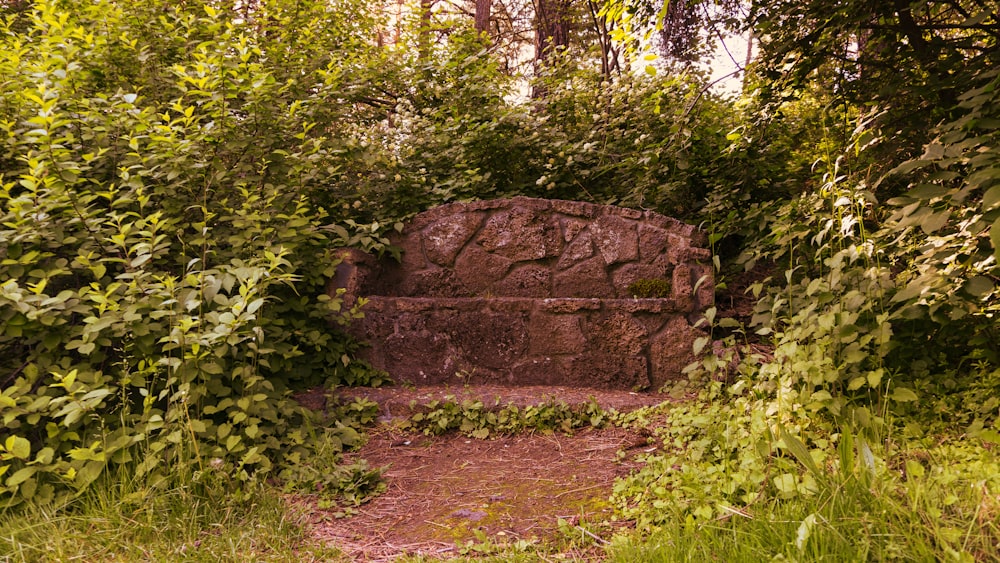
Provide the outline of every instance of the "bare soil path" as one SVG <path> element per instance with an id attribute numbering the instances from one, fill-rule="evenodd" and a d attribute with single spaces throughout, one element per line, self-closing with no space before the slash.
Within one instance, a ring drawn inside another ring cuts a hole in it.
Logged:
<path id="1" fill-rule="evenodd" d="M 355 455 L 368 461 L 372 467 L 384 467 L 388 490 L 347 518 L 335 518 L 333 510 L 312 509 L 312 533 L 315 538 L 339 549 L 355 561 L 391 561 L 405 554 L 445 558 L 460 555 L 463 546 L 486 539 L 499 544 L 521 540 L 545 545 L 560 537 L 560 548 L 577 560 L 599 560 L 601 543 L 614 529 L 593 526 L 611 519 L 612 513 L 609 501 L 614 480 L 635 468 L 634 456 L 652 449 L 644 433 L 620 428 L 584 429 L 572 435 L 527 433 L 479 441 L 459 434 L 430 437 L 401 430 L 391 421 L 412 414 L 412 406 L 449 398 L 457 400 L 480 400 L 486 405 L 530 405 L 560 401 L 572 406 L 594 400 L 603 408 L 625 412 L 670 400 L 668 395 L 557 387 L 528 387 L 464 386 L 460 387 L 391 387 L 375 389 L 357 388 L 338 390 L 339 400 L 364 397 L 381 405 L 383 423 L 373 430 L 367 443 Z M 579 545 L 558 534 L 561 529 L 581 534 Z"/>

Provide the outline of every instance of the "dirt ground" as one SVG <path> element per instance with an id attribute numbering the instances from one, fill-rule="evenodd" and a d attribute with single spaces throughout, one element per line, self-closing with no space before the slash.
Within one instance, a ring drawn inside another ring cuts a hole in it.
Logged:
<path id="1" fill-rule="evenodd" d="M 362 396 L 378 403 L 384 412 L 382 424 L 371 433 L 369 441 L 355 455 L 368 461 L 372 467 L 387 467 L 383 474 L 389 489 L 348 518 L 334 518 L 334 510 L 311 509 L 313 537 L 339 549 L 356 561 L 391 561 L 405 554 L 445 558 L 460 555 L 464 547 L 487 540 L 497 544 L 523 541 L 548 545 L 557 538 L 563 543 L 556 548 L 578 560 L 598 559 L 606 536 L 615 531 L 605 523 L 613 514 L 608 501 L 614 480 L 635 468 L 634 456 L 654 450 L 644 433 L 620 428 L 584 429 L 572 435 L 527 433 L 480 441 L 457 434 L 431 437 L 400 430 L 392 421 L 411 412 L 412 406 L 451 396 L 458 400 L 477 399 L 488 405 L 527 405 L 560 400 L 571 405 L 593 400 L 606 409 L 628 411 L 669 400 L 666 395 L 589 389 L 473 386 L 455 388 L 397 387 L 338 390 L 340 401 Z M 570 541 L 577 533 L 581 542 Z"/>

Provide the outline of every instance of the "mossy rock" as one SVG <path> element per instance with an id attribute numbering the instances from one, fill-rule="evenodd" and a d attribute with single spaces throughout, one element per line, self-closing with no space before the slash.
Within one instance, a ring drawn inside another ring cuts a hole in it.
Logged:
<path id="1" fill-rule="evenodd" d="M 628 286 L 627 291 L 634 298 L 665 298 L 670 296 L 671 292 L 671 284 L 669 280 L 663 279 L 650 279 L 644 278 L 635 281 Z"/>

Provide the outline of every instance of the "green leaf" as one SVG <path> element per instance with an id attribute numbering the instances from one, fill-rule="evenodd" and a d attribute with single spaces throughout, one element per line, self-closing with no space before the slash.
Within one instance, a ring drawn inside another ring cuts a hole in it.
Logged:
<path id="1" fill-rule="evenodd" d="M 848 388 L 849 391 L 853 391 L 858 389 L 862 387 L 866 382 L 866 377 L 862 376 L 856 376 L 849 381 Z"/>
<path id="2" fill-rule="evenodd" d="M 795 543 L 797 549 L 800 553 L 804 553 L 806 546 L 816 522 L 817 519 L 816 514 L 810 514 L 802 521 L 797 531 Z"/>
<path id="3" fill-rule="evenodd" d="M 914 391 L 905 387 L 894 387 L 890 398 L 897 402 L 910 402 L 917 401 L 918 397 Z"/>
<path id="4" fill-rule="evenodd" d="M 790 433 L 782 426 L 779 430 L 780 437 L 784 443 L 789 452 L 812 473 L 816 478 L 821 477 L 821 473 L 819 468 L 816 464 L 804 443 Z"/>
<path id="5" fill-rule="evenodd" d="M 991 242 L 993 246 L 994 251 L 994 255 L 997 261 L 1000 262 L 1000 218 L 998 218 L 993 224 L 990 229 L 990 236 Z"/>
<path id="6" fill-rule="evenodd" d="M 97 452 L 93 449 L 96 445 L 89 448 L 73 448 L 68 453 L 71 459 L 77 460 L 98 461 L 105 461 L 105 456 L 104 452 Z"/>
<path id="7" fill-rule="evenodd" d="M 6 483 L 7 487 L 14 487 L 22 483 L 34 475 L 39 469 L 37 466 L 31 466 L 29 467 L 25 467 L 12 474 L 8 479 Z"/>
<path id="8" fill-rule="evenodd" d="M 982 204 L 982 211 L 985 213 L 1000 205 L 1000 186 L 995 186 L 987 190 L 983 197 Z"/>
<path id="9" fill-rule="evenodd" d="M 986 429 L 975 433 L 973 436 L 982 440 L 996 445 L 1000 445 L 1000 433 L 994 430 Z"/>
<path id="10" fill-rule="evenodd" d="M 978 298 L 983 296 L 990 292 L 995 288 L 992 280 L 984 276 L 973 276 L 965 285 L 965 290 L 970 294 Z"/>
<path id="11" fill-rule="evenodd" d="M 736 319 L 730 317 L 726 317 L 719 320 L 717 326 L 721 328 L 740 328 L 741 326 L 740 322 Z"/>
<path id="12" fill-rule="evenodd" d="M 904 175 L 916 169 L 930 165 L 931 163 L 927 161 L 918 159 L 914 159 L 905 162 L 897 166 L 888 172 L 884 177 L 888 177 L 894 175 Z M 878 181 L 881 183 L 882 179 Z"/>
<path id="13" fill-rule="evenodd" d="M 917 185 L 908 191 L 906 195 L 910 197 L 928 200 L 938 197 L 944 196 L 948 191 L 948 189 L 938 184 L 927 183 L 923 183 Z"/>
<path id="14" fill-rule="evenodd" d="M 922 464 L 917 461 L 913 460 L 907 460 L 905 464 L 907 478 L 918 478 L 923 477 L 925 473 L 925 469 Z"/>
<path id="15" fill-rule="evenodd" d="M 28 440 L 19 436 L 11 436 L 6 440 L 5 445 L 6 450 L 18 459 L 28 459 L 31 453 L 31 446 Z"/>
<path id="16" fill-rule="evenodd" d="M 850 430 L 845 428 L 841 433 L 840 440 L 838 444 L 838 451 L 840 459 L 840 470 L 841 476 L 846 477 L 852 474 L 854 469 L 854 444 L 853 435 Z"/>
<path id="17" fill-rule="evenodd" d="M 936 160 L 942 158 L 945 152 L 945 148 L 939 141 L 935 140 L 925 146 L 925 152 L 920 158 L 924 160 Z"/>
<path id="18" fill-rule="evenodd" d="M 867 471 L 868 475 L 874 477 L 876 473 L 875 457 L 871 449 L 865 440 L 860 436 L 858 436 L 856 443 L 858 455 Z"/>
<path id="19" fill-rule="evenodd" d="M 265 298 L 258 298 L 251 302 L 247 307 L 246 311 L 251 314 L 256 313 L 265 302 Z"/>
<path id="20" fill-rule="evenodd" d="M 891 301 L 896 302 L 905 301 L 921 295 L 927 288 L 927 282 L 922 278 L 915 279 L 908 283 L 906 287 L 895 294 Z M 1000 229 L 997 229 L 999 236 L 1000 234 Z"/>
<path id="21" fill-rule="evenodd" d="M 921 228 L 925 234 L 931 234 L 942 228 L 947 222 L 950 217 L 950 210 L 944 210 L 939 212 L 930 214 L 924 218 L 920 225 Z"/>
<path id="22" fill-rule="evenodd" d="M 797 491 L 796 484 L 796 480 L 794 475 L 788 473 L 784 473 L 773 478 L 774 485 L 783 495 L 792 495 Z"/>
<path id="23" fill-rule="evenodd" d="M 95 461 L 97 460 L 86 463 L 78 472 L 73 485 L 79 490 L 86 488 L 91 483 L 102 473 L 106 465 L 106 461 Z"/>
<path id="24" fill-rule="evenodd" d="M 870 388 L 876 388 L 880 385 L 883 373 L 883 369 L 875 369 L 877 370 L 870 371 L 867 376 L 867 381 Z"/>
<path id="25" fill-rule="evenodd" d="M 856 343 L 853 343 L 847 347 L 845 357 L 846 364 L 856 364 L 861 362 L 867 358 L 868 356 L 867 352 L 859 348 Z"/>

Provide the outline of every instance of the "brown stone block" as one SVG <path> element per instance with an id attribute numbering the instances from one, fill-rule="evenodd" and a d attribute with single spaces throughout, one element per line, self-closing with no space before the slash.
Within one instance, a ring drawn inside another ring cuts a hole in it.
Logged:
<path id="1" fill-rule="evenodd" d="M 457 354 L 450 346 L 446 336 L 426 331 L 396 333 L 386 339 L 380 355 L 383 361 L 372 362 L 376 367 L 387 370 L 394 379 L 420 384 L 441 383 L 448 382 L 459 367 Z"/>
<path id="2" fill-rule="evenodd" d="M 689 239 L 675 234 L 668 235 L 667 248 L 666 250 L 671 262 L 676 264 L 683 263 L 688 261 L 688 254 L 690 247 Z"/>
<path id="3" fill-rule="evenodd" d="M 583 320 L 580 315 L 570 314 L 556 315 L 537 312 L 531 316 L 529 323 L 529 354 L 536 356 L 541 356 L 582 352 L 586 344 L 586 338 L 583 333 Z"/>
<path id="4" fill-rule="evenodd" d="M 472 365 L 498 369 L 509 367 L 518 361 L 527 350 L 528 340 L 526 314 L 510 313 L 479 312 L 477 313 L 464 313 L 450 320 L 447 326 L 427 327 L 431 330 L 436 330 L 449 335 L 451 341 L 461 349 L 463 357 Z"/>
<path id="5" fill-rule="evenodd" d="M 411 273 L 399 281 L 399 291 L 404 296 L 451 297 L 460 297 L 471 296 L 471 292 L 465 287 L 452 270 L 438 268 Z"/>
<path id="6" fill-rule="evenodd" d="M 605 301 L 605 309 L 608 311 L 622 311 L 634 315 L 638 313 L 643 313 L 658 314 L 678 311 L 676 304 L 673 299 L 645 298 L 639 299 L 618 299 Z"/>
<path id="7" fill-rule="evenodd" d="M 602 350 L 607 352 L 611 355 L 633 356 L 641 354 L 645 345 L 648 334 L 646 328 L 629 314 L 619 311 L 605 313 L 588 323 L 587 330 L 589 340 L 588 344 L 591 350 Z"/>
<path id="8" fill-rule="evenodd" d="M 472 237 L 483 222 L 483 215 L 478 213 L 462 213 L 446 217 L 444 217 L 425 229 L 422 234 L 425 253 L 428 259 L 438 265 L 446 267 L 451 266 L 459 252 Z"/>
<path id="9" fill-rule="evenodd" d="M 461 202 L 454 202 L 432 208 L 418 214 L 409 220 L 404 228 L 403 233 L 407 235 L 416 233 L 435 223 L 441 219 L 463 213 L 468 209 L 468 204 Z"/>
<path id="10" fill-rule="evenodd" d="M 366 303 L 362 309 L 362 315 L 367 316 L 374 313 L 378 313 L 388 311 L 392 311 L 394 306 L 392 302 L 395 298 L 383 296 L 365 296 Z"/>
<path id="11" fill-rule="evenodd" d="M 339 289 L 344 289 L 342 297 L 345 307 L 350 307 L 354 305 L 358 297 L 366 294 L 373 283 L 375 274 L 377 270 L 377 263 L 372 256 L 358 249 L 344 248 L 333 252 L 334 259 L 341 261 L 335 268 L 335 273 L 328 283 L 327 288 L 327 294 L 331 297 L 336 297 Z"/>
<path id="12" fill-rule="evenodd" d="M 693 227 L 658 214 L 589 204 L 518 197 L 510 200 L 448 204 L 420 214 L 392 242 L 404 250 L 402 264 L 386 260 L 368 269 L 367 258 L 348 252 L 330 285 L 334 293 L 340 285 L 369 299 L 362 317 L 345 328 L 372 346 L 361 354 L 399 380 L 422 384 L 485 382 L 515 384 L 562 384 L 625 388 L 647 388 L 655 371 L 655 384 L 677 377 L 690 358 L 691 343 L 702 332 L 692 329 L 684 315 L 697 316 L 712 300 L 710 253 L 697 245 L 704 235 Z M 636 279 L 669 277 L 674 289 L 670 299 L 618 299 Z M 695 281 L 705 274 L 709 278 L 695 290 Z"/>
<path id="13" fill-rule="evenodd" d="M 571 267 L 588 258 L 594 256 L 594 246 L 592 241 L 592 237 L 589 231 L 584 231 L 577 236 L 565 249 L 556 264 L 556 270 L 562 270 Z"/>
<path id="14" fill-rule="evenodd" d="M 541 212 L 546 212 L 552 209 L 553 203 L 560 200 L 555 200 L 522 196 L 516 196 L 507 200 L 511 203 L 511 207 L 520 207 L 538 210 Z"/>
<path id="15" fill-rule="evenodd" d="M 564 385 L 572 384 L 602 388 L 622 388 L 638 390 L 649 388 L 650 382 L 648 361 L 645 357 L 637 356 L 618 356 L 591 352 L 593 353 L 572 357 L 571 368 Z"/>
<path id="16" fill-rule="evenodd" d="M 509 385 L 551 385 L 556 386 L 565 385 L 572 375 L 572 357 L 547 356 L 545 357 L 531 357 L 512 367 L 510 371 Z"/>
<path id="17" fill-rule="evenodd" d="M 667 250 L 669 232 L 663 229 L 645 224 L 640 224 L 638 228 L 639 242 L 639 255 L 642 262 L 651 263 L 660 256 Z"/>
<path id="18" fill-rule="evenodd" d="M 592 311 L 601 309 L 602 300 L 595 298 L 548 298 L 540 301 L 539 308 L 542 311 L 557 313 L 571 313 L 579 311 Z"/>
<path id="19" fill-rule="evenodd" d="M 691 312 L 695 310 L 694 308 L 695 300 L 691 294 L 686 296 L 673 298 L 672 301 L 676 304 L 678 312 Z"/>
<path id="20" fill-rule="evenodd" d="M 706 261 L 710 260 L 712 255 L 710 250 L 708 249 L 696 247 L 690 247 L 688 250 L 688 261 Z"/>
<path id="21" fill-rule="evenodd" d="M 381 344 L 389 336 L 394 332 L 392 319 L 393 315 L 378 311 L 368 310 L 365 314 L 364 318 L 354 320 L 345 330 L 349 334 L 360 340 L 371 343 L 372 348 L 378 348 L 377 344 Z"/>
<path id="22" fill-rule="evenodd" d="M 646 211 L 644 214 L 643 224 L 653 227 L 666 230 L 671 230 L 672 224 L 667 217 L 653 211 Z"/>
<path id="23" fill-rule="evenodd" d="M 696 338 L 705 335 L 703 331 L 691 327 L 683 317 L 673 317 L 650 341 L 650 359 L 651 367 L 650 378 L 655 390 L 669 381 L 678 380 L 684 378 L 683 369 L 695 359 L 693 352 L 693 343 Z"/>
<path id="24" fill-rule="evenodd" d="M 404 237 L 393 243 L 400 248 L 401 256 L 399 262 L 389 262 L 389 267 L 393 266 L 407 272 L 418 271 L 426 268 L 428 264 L 424 254 L 421 238 L 416 235 Z"/>
<path id="25" fill-rule="evenodd" d="M 440 309 L 440 300 L 432 298 L 403 297 L 394 298 L 393 309 L 397 314 L 400 314 L 400 318 L 408 318 L 402 314 L 409 313 L 423 313 L 429 311 L 434 311 Z"/>
<path id="26" fill-rule="evenodd" d="M 566 242 L 570 242 L 589 226 L 590 222 L 585 220 L 572 218 L 564 218 L 560 220 L 563 233 L 563 240 Z"/>
<path id="27" fill-rule="evenodd" d="M 517 297 L 491 297 L 487 298 L 480 298 L 482 302 L 479 309 L 493 312 L 508 313 L 523 313 L 526 315 L 531 312 L 537 299 L 533 298 Z"/>
<path id="28" fill-rule="evenodd" d="M 597 206 L 590 203 L 578 201 L 556 200 L 551 200 L 551 207 L 553 211 L 574 217 L 591 218 L 595 216 L 597 211 Z"/>
<path id="29" fill-rule="evenodd" d="M 603 260 L 598 255 L 571 268 L 558 273 L 554 276 L 553 281 L 552 295 L 556 297 L 604 297 L 608 298 L 615 297 L 615 292 L 608 279 Z"/>
<path id="30" fill-rule="evenodd" d="M 708 234 L 694 226 L 685 224 L 686 230 L 687 233 L 692 246 L 701 247 L 705 247 L 708 242 Z"/>
<path id="31" fill-rule="evenodd" d="M 600 216 L 591 226 L 590 231 L 597 247 L 606 264 L 611 264 L 636 260 L 638 256 L 638 241 L 637 226 L 635 222 L 619 217 L 611 215 Z"/>
<path id="32" fill-rule="evenodd" d="M 606 214 L 622 217 L 628 219 L 637 220 L 643 218 L 643 211 L 635 209 L 611 206 L 604 206 L 602 211 Z"/>
<path id="33" fill-rule="evenodd" d="M 478 236 L 477 241 L 486 250 L 506 257 L 514 261 L 524 261 L 535 260 L 560 255 L 563 245 L 560 229 L 554 217 L 542 215 L 537 210 L 515 207 L 490 217 Z"/>
<path id="34" fill-rule="evenodd" d="M 677 314 L 676 307 L 672 300 L 666 299 L 662 300 L 635 300 L 640 302 L 644 301 L 648 302 L 655 301 L 659 302 L 658 306 L 649 307 L 650 311 L 641 309 L 631 312 L 635 320 L 643 325 L 646 330 L 647 334 L 654 334 L 660 330 L 665 324 L 668 319 Z M 623 309 L 627 310 L 627 307 Z"/>
<path id="35" fill-rule="evenodd" d="M 483 293 L 495 283 L 504 278 L 511 268 L 513 261 L 503 256 L 487 252 L 476 244 L 470 244 L 460 253 L 455 261 L 455 270 L 456 274 L 466 288 L 473 294 L 478 295 Z"/>
<path id="36" fill-rule="evenodd" d="M 526 297 L 546 297 L 552 294 L 552 274 L 547 268 L 532 264 L 522 266 L 517 267 L 502 280 L 493 285 L 493 292 L 499 296 Z"/>
<path id="37" fill-rule="evenodd" d="M 629 263 L 623 265 L 615 270 L 612 274 L 612 282 L 618 297 L 625 298 L 634 297 L 629 293 L 628 289 L 631 284 L 641 279 L 666 279 L 666 273 L 663 268 L 648 264 L 636 263 Z"/>
<path id="38" fill-rule="evenodd" d="M 695 264 L 691 266 L 692 274 L 696 286 L 694 307 L 698 310 L 703 310 L 714 305 L 714 297 L 715 293 L 714 280 L 714 270 L 712 265 L 706 264 Z M 698 285 L 699 280 L 703 281 Z"/>
<path id="39" fill-rule="evenodd" d="M 673 270 L 677 263 L 670 260 L 669 254 L 662 254 L 656 258 L 650 263 L 660 271 L 664 272 L 663 278 L 671 279 Z"/>
<path id="40" fill-rule="evenodd" d="M 679 264 L 674 269 L 672 273 L 672 296 L 678 299 L 693 296 L 693 284 L 691 267 L 687 264 Z"/>
<path id="41" fill-rule="evenodd" d="M 696 229 L 693 225 L 689 225 L 674 218 L 665 216 L 659 213 L 652 211 L 646 211 L 644 214 L 644 222 L 659 228 L 664 229 L 672 233 L 687 237 Z"/>

